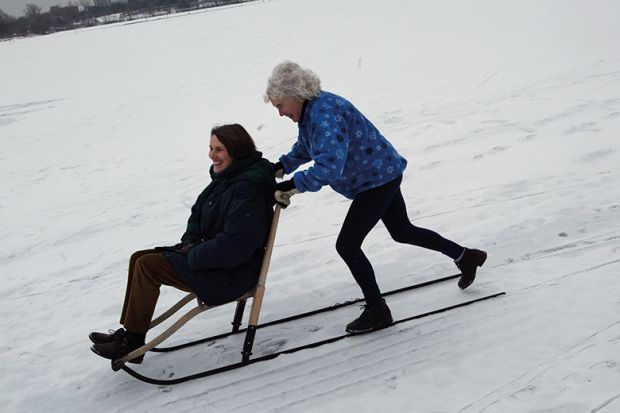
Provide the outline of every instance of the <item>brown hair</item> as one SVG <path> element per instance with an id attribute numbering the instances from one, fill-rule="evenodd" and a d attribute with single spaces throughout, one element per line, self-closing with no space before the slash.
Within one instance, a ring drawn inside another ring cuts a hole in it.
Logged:
<path id="1" fill-rule="evenodd" d="M 211 135 L 215 135 L 218 139 L 226 148 L 230 156 L 235 159 L 243 158 L 250 155 L 256 151 L 256 147 L 252 138 L 246 130 L 240 124 L 231 124 L 227 125 L 217 126 L 211 130 Z"/>

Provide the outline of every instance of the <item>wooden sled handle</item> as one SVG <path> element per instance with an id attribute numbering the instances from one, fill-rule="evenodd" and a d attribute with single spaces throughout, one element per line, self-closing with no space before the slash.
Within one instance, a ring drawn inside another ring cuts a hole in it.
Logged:
<path id="1" fill-rule="evenodd" d="M 252 308 L 249 323 L 250 326 L 257 326 L 259 315 L 263 300 L 266 278 L 269 268 L 277 230 L 281 209 L 280 205 L 276 205 L 270 231 L 260 272 L 258 281 L 255 290 L 254 298 L 252 302 Z"/>

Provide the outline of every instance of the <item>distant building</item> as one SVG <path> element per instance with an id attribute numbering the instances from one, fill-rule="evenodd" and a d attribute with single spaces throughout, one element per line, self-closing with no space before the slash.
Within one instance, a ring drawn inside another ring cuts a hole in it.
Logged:
<path id="1" fill-rule="evenodd" d="M 79 7 L 70 5 L 65 7 L 59 6 L 52 6 L 49 11 L 50 15 L 67 21 L 71 21 L 77 19 L 79 15 Z"/>
<path id="2" fill-rule="evenodd" d="M 127 4 L 129 0 L 91 0 L 92 6 L 96 8 L 101 7 L 109 7 L 115 4 Z"/>

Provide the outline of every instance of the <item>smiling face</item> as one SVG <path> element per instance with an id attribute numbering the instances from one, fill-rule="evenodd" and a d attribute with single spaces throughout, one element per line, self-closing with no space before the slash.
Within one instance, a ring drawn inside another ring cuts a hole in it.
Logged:
<path id="1" fill-rule="evenodd" d="M 274 107 L 278 110 L 280 116 L 286 116 L 290 118 L 293 122 L 297 123 L 300 119 L 303 106 L 303 101 L 297 99 L 286 97 L 280 98 L 270 98 L 270 101 Z"/>
<path id="2" fill-rule="evenodd" d="M 229 166 L 231 165 L 234 160 L 229 154 L 227 149 L 219 140 L 216 135 L 212 135 L 210 140 L 209 151 L 209 156 L 213 163 L 213 170 L 215 173 L 219 173 L 225 170 Z"/>

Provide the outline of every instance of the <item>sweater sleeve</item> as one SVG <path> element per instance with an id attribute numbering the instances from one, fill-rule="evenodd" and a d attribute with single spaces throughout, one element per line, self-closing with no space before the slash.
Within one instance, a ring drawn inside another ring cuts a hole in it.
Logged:
<path id="1" fill-rule="evenodd" d="M 349 151 L 350 140 L 348 136 L 348 126 L 344 116 L 334 111 L 318 111 L 310 114 L 311 127 L 309 136 L 309 140 L 314 150 L 313 158 L 314 164 L 306 170 L 295 173 L 294 177 L 295 185 L 300 192 L 314 192 L 320 190 L 324 186 L 333 183 L 341 177 L 343 172 Z"/>
<path id="2" fill-rule="evenodd" d="M 284 168 L 284 172 L 288 174 L 296 170 L 299 166 L 311 161 L 311 158 L 303 144 L 297 141 L 292 147 L 288 154 L 283 155 L 278 159 L 282 164 Z"/>
<path id="3" fill-rule="evenodd" d="M 194 247 L 188 255 L 188 265 L 190 270 L 202 270 L 214 268 L 234 268 L 249 260 L 252 254 L 259 248 L 264 246 L 265 238 L 269 224 L 266 220 L 267 215 L 266 210 L 267 206 L 263 197 L 253 185 L 240 185 L 234 192 L 226 214 L 224 228 L 214 238 L 203 241 Z"/>

